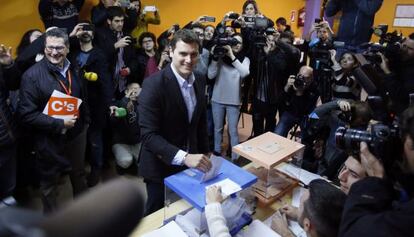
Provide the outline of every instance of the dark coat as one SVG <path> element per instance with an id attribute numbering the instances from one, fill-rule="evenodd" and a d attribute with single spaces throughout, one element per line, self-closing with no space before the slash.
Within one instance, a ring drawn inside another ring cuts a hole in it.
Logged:
<path id="1" fill-rule="evenodd" d="M 363 236 L 382 237 L 397 236 L 401 237 L 406 236 L 413 236 L 412 226 L 414 222 L 414 200 L 412 199 L 404 203 L 392 203 L 396 199 L 394 192 L 392 183 L 385 180 L 373 177 L 368 177 L 352 185 L 350 192 L 346 201 L 341 222 L 339 235 L 340 237 L 355 236 Z"/>
<path id="2" fill-rule="evenodd" d="M 33 137 L 35 149 L 39 157 L 48 164 L 47 172 L 51 173 L 67 169 L 70 165 L 64 156 L 63 152 L 64 144 L 77 136 L 83 130 L 86 123 L 89 123 L 89 114 L 87 106 L 87 100 L 85 87 L 79 77 L 76 68 L 72 65 L 70 69 L 72 73 L 72 96 L 82 99 L 83 103 L 81 104 L 79 117 L 74 127 L 70 129 L 65 134 L 61 133 L 64 128 L 64 121 L 44 114 L 42 112 L 54 90 L 57 90 L 65 93 L 58 81 L 60 76 L 51 65 L 46 58 L 45 58 L 26 71 L 23 75 L 20 90 L 20 102 L 18 106 L 18 114 L 23 125 L 33 129 L 34 137 Z"/>
<path id="3" fill-rule="evenodd" d="M 57 3 L 55 3 L 51 0 L 40 0 L 38 7 L 39 13 L 44 24 L 46 29 L 53 26 L 56 26 L 60 28 L 66 28 L 68 33 L 70 33 L 79 21 L 79 14 L 83 5 L 85 0 L 76 0 L 68 2 L 61 6 Z"/>
<path id="4" fill-rule="evenodd" d="M 97 46 L 103 50 L 108 61 L 110 73 L 113 75 L 116 67 L 117 57 L 119 49 L 115 49 L 114 44 L 118 41 L 116 34 L 112 30 L 107 27 L 103 27 L 105 28 L 97 29 L 96 34 L 96 40 Z M 129 68 L 131 72 L 127 79 L 128 82 L 137 82 L 138 67 L 138 63 L 136 57 L 136 51 L 133 45 L 130 45 L 124 48 L 123 59 L 126 67 L 130 67 Z M 116 88 L 116 85 L 114 81 L 114 88 Z M 128 36 L 125 33 L 124 36 Z"/>
<path id="5" fill-rule="evenodd" d="M 363 43 L 369 42 L 371 38 L 372 32 L 372 28 L 374 21 L 375 14 L 380 8 L 382 4 L 383 0 L 330 0 L 327 4 L 325 13 L 327 17 L 331 17 L 340 11 L 342 11 L 341 21 L 338 32 L 337 39 L 339 41 L 343 41 L 346 45 L 357 46 Z"/>
<path id="6" fill-rule="evenodd" d="M 137 54 L 138 69 L 137 80 L 141 86 L 144 79 L 145 73 L 147 66 L 149 58 L 149 57 L 145 52 L 144 50 L 140 49 Z M 157 66 L 158 64 L 160 59 L 160 55 L 158 51 L 156 51 L 155 58 L 157 62 Z"/>
<path id="7" fill-rule="evenodd" d="M 0 66 L 0 147 L 10 146 L 12 144 L 16 141 L 17 133 L 17 124 L 16 119 L 12 113 L 8 104 L 7 105 L 8 92 L 11 90 L 15 90 L 19 88 L 20 82 L 20 72 L 17 67 L 17 64 L 13 64 L 12 66 L 8 67 L 4 67 Z M 2 157 L 0 157 L 0 165 L 2 162 Z"/>
<path id="8" fill-rule="evenodd" d="M 90 54 L 86 63 L 82 68 L 79 68 L 80 72 L 79 76 L 83 79 L 86 86 L 88 98 L 88 105 L 90 113 L 91 123 L 91 128 L 95 128 L 99 129 L 103 128 L 106 124 L 107 118 L 107 114 L 109 114 L 109 108 L 114 92 L 112 81 L 112 77 L 110 73 L 108 68 L 109 68 L 106 57 L 102 50 L 96 47 L 94 47 L 90 52 Z M 85 72 L 93 72 L 97 73 L 98 77 L 98 81 L 88 81 L 84 76 Z M 81 51 L 77 48 L 71 56 L 71 61 L 73 64 L 77 63 L 76 59 Z"/>
<path id="9" fill-rule="evenodd" d="M 111 124 L 112 134 L 112 144 L 123 144 L 134 145 L 140 142 L 140 135 L 139 120 L 138 105 L 137 101 L 133 102 L 134 106 L 133 112 L 128 111 L 127 106 L 129 99 L 125 97 L 121 100 L 117 101 L 114 105 L 120 108 L 125 108 L 127 111 L 127 115 L 124 117 L 118 118 L 112 115 L 110 119 Z"/>
<path id="10" fill-rule="evenodd" d="M 192 118 L 191 124 L 188 120 L 187 110 L 179 85 L 170 65 L 168 65 L 165 69 L 152 75 L 144 81 L 142 91 L 139 97 L 139 108 L 142 147 L 140 157 L 139 173 L 146 179 L 161 182 L 164 178 L 177 172 L 183 170 L 184 166 L 173 166 L 172 162 L 176 154 L 180 149 L 193 154 L 207 153 L 209 151 L 207 129 L 206 110 L 206 106 L 204 94 L 205 88 L 205 79 L 196 74 L 194 86 L 197 102 Z"/>

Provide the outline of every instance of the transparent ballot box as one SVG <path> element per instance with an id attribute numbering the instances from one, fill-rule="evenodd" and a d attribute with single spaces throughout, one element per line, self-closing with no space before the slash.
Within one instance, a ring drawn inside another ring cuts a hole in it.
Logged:
<path id="1" fill-rule="evenodd" d="M 213 157 L 213 169 L 216 169 L 215 174 L 210 177 L 211 179 L 206 180 L 205 174 L 195 169 L 188 169 L 168 177 L 164 179 L 165 191 L 164 224 L 174 220 L 188 236 L 208 236 L 208 229 L 204 211 L 206 200 L 205 196 L 207 188 L 211 185 L 221 186 L 223 197 L 227 198 L 222 204 L 223 212 L 228 222 L 230 223 L 229 228 L 232 233 L 236 233 L 245 225 L 250 223 L 252 214 L 255 206 L 253 202 L 255 199 L 253 193 L 249 189 L 257 180 L 256 176 L 220 157 Z"/>
<path id="2" fill-rule="evenodd" d="M 253 186 L 254 191 L 256 196 L 259 200 L 259 204 L 266 205 L 270 204 L 292 190 L 300 184 L 300 177 L 303 170 L 299 168 L 301 166 L 303 153 L 305 146 L 302 144 L 270 132 L 268 132 L 238 145 L 233 147 L 233 152 L 234 152 L 248 159 L 253 163 L 248 169 L 248 171 L 257 176 L 258 180 Z"/>

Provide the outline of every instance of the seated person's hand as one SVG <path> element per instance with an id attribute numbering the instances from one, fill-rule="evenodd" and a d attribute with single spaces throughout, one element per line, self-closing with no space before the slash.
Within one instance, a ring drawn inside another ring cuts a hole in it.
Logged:
<path id="1" fill-rule="evenodd" d="M 345 100 L 338 100 L 337 103 L 339 107 L 342 111 L 349 111 L 351 110 L 351 106 L 350 102 L 349 102 Z"/>
<path id="2" fill-rule="evenodd" d="M 288 222 L 285 214 L 283 214 L 279 211 L 277 211 L 273 217 L 272 220 L 271 226 L 272 230 L 273 230 L 283 237 L 291 237 L 295 236 L 290 230 L 288 226 Z"/>
<path id="3" fill-rule="evenodd" d="M 210 186 L 206 191 L 206 203 L 209 204 L 217 202 L 220 203 L 224 200 L 223 199 L 221 189 L 221 187 L 217 186 Z"/>
<path id="4" fill-rule="evenodd" d="M 279 209 L 279 210 L 281 213 L 286 215 L 286 217 L 295 221 L 299 220 L 298 219 L 298 208 L 291 205 L 286 205 Z"/>

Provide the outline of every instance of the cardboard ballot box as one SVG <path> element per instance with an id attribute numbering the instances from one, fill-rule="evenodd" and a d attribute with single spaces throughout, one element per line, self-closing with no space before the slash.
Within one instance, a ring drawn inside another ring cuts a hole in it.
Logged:
<path id="1" fill-rule="evenodd" d="M 226 160 L 221 157 L 215 157 L 210 159 L 212 160 L 214 174 L 207 179 L 205 174 L 195 169 L 188 169 L 168 177 L 164 179 L 165 189 L 164 224 L 174 220 L 189 236 L 200 236 L 207 232 L 207 225 L 204 212 L 204 208 L 206 204 L 205 198 L 206 188 L 213 184 L 221 187 L 223 196 L 229 198 L 222 204 L 223 208 L 227 208 L 232 211 L 237 220 L 233 226 L 236 232 L 236 227 L 241 226 L 251 221 L 249 209 L 244 202 L 246 198 L 240 198 L 239 193 L 247 189 L 257 181 L 257 177 L 243 169 Z M 184 199 L 188 203 L 190 207 L 177 215 L 175 211 L 170 208 L 170 204 L 174 202 L 180 198 Z M 251 191 L 251 197 L 254 197 Z"/>
<path id="2" fill-rule="evenodd" d="M 253 189 L 261 204 L 268 205 L 294 188 L 298 185 L 299 181 L 282 171 L 275 169 L 276 167 L 284 162 L 292 162 L 300 165 L 305 146 L 301 144 L 270 132 L 268 132 L 257 137 L 240 144 L 233 147 L 233 152 L 234 152 L 252 161 L 254 165 L 247 170 L 258 177 L 258 182 L 253 185 Z"/>

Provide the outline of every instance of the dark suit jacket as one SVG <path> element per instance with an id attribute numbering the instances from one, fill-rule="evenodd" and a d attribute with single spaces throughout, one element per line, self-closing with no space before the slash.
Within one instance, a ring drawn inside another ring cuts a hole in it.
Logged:
<path id="1" fill-rule="evenodd" d="M 191 124 L 188 120 L 187 110 L 179 85 L 170 65 L 168 65 L 165 69 L 152 75 L 144 80 L 142 92 L 139 97 L 139 104 L 138 108 L 140 117 L 139 122 L 141 130 L 141 134 L 142 148 L 140 156 L 139 172 L 145 179 L 160 182 L 162 182 L 164 178 L 185 168 L 185 166 L 175 166 L 171 164 L 177 152 L 181 149 L 192 154 L 208 153 L 207 119 L 206 121 L 206 106 L 204 94 L 205 86 L 205 79 L 197 74 L 194 86 L 197 102 L 192 118 Z"/>

